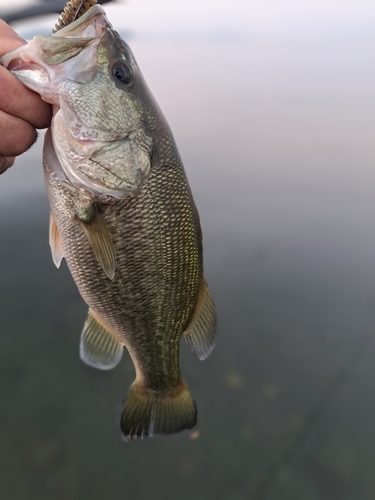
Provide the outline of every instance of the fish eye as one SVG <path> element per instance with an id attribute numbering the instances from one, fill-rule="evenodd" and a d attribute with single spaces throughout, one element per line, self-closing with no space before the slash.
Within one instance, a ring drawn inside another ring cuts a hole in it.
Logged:
<path id="1" fill-rule="evenodd" d="M 112 68 L 112 74 L 117 80 L 125 85 L 129 85 L 133 80 L 133 74 L 131 70 L 127 65 L 120 63 L 115 63 Z"/>

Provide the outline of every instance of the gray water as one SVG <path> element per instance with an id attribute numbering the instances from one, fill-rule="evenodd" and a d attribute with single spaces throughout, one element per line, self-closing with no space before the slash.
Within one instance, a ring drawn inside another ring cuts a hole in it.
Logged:
<path id="1" fill-rule="evenodd" d="M 53 266 L 48 244 L 48 208 L 40 166 L 42 141 L 16 161 L 16 166 L 0 178 L 0 372 L 0 498 L 20 500 L 121 499 L 237 500 L 248 499 L 287 500 L 365 500 L 375 498 L 374 452 L 375 436 L 375 351 L 373 337 L 375 322 L 375 200 L 374 147 L 375 117 L 373 47 L 362 43 L 297 44 L 289 43 L 186 43 L 142 42 L 134 40 L 132 47 L 149 84 L 168 119 L 177 140 L 200 214 L 204 233 L 205 272 L 218 310 L 217 346 L 208 360 L 201 362 L 182 344 L 182 372 L 198 404 L 198 438 L 161 438 L 123 443 L 116 422 L 118 407 L 135 375 L 128 356 L 113 372 L 98 372 L 84 365 L 78 357 L 79 336 L 87 312 L 64 263 L 59 271 Z"/>

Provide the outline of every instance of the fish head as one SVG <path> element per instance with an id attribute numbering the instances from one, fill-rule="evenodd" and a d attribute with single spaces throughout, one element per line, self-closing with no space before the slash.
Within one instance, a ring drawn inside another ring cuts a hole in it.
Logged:
<path id="1" fill-rule="evenodd" d="M 42 99 L 53 105 L 52 139 L 55 152 L 64 173 L 73 186 L 86 190 L 98 196 L 112 196 L 119 199 L 138 192 L 149 173 L 151 164 L 152 142 L 148 124 L 149 106 L 153 100 L 148 91 L 131 50 L 109 23 L 102 7 L 96 4 L 79 19 L 50 36 L 37 35 L 31 42 L 5 55 L 0 62 L 28 87 L 40 94 Z"/>

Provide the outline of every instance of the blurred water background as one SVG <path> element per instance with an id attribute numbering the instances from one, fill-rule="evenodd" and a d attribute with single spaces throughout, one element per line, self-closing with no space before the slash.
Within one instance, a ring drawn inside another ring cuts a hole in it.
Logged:
<path id="1" fill-rule="evenodd" d="M 263 1 L 131 0 L 106 6 L 109 18 L 130 44 L 147 81 L 170 124 L 178 144 L 201 217 L 204 235 L 205 273 L 218 309 L 217 346 L 208 360 L 202 363 L 182 344 L 182 371 L 198 404 L 198 439 L 172 438 L 123 443 L 114 418 L 134 374 L 129 357 L 110 373 L 97 372 L 81 363 L 78 354 L 79 335 L 87 312 L 64 263 L 59 271 L 53 265 L 48 244 L 49 207 L 44 190 L 41 163 L 42 137 L 0 180 L 0 497 L 15 500 L 125 499 L 202 500 L 370 500 L 375 498 L 375 348 L 373 339 L 375 327 L 375 62 L 375 5 L 366 1 Z M 13 25 L 24 37 L 51 29 L 57 16 Z M 0 0 L 0 9 L 10 8 L 10 1 Z"/>

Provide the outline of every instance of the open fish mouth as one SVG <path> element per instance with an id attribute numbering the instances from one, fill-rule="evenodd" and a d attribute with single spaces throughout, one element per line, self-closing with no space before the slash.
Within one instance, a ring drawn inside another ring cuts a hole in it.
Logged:
<path id="1" fill-rule="evenodd" d="M 96 50 L 101 38 L 108 28 L 112 28 L 105 15 L 103 8 L 99 5 L 95 5 L 78 19 L 50 36 L 37 35 L 31 42 L 3 56 L 0 60 L 0 64 L 4 66 L 28 87 L 41 94 L 42 99 L 54 105 L 58 105 L 58 99 L 54 92 L 47 88 L 57 81 L 62 73 L 67 74 L 67 68 L 63 63 L 69 64 L 68 70 L 73 74 L 77 72 L 77 67 L 82 74 L 87 68 L 91 68 L 91 75 L 94 75 L 93 69 L 96 65 Z M 83 50 L 88 48 L 92 50 Z"/>
<path id="2" fill-rule="evenodd" d="M 25 60 L 20 57 L 16 57 L 11 59 L 7 67 L 8 70 L 10 71 L 27 86 L 44 86 L 48 84 L 50 80 L 47 70 L 43 66 L 38 63 L 33 61 Z"/>

